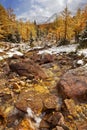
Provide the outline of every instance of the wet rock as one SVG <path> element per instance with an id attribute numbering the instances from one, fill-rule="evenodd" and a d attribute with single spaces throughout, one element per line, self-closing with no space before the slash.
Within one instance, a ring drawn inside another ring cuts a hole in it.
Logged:
<path id="1" fill-rule="evenodd" d="M 37 78 L 43 78 L 41 79 L 47 78 L 47 76 L 44 70 L 37 64 L 35 64 L 32 60 L 28 60 L 26 59 L 19 62 L 13 63 L 10 64 L 10 69 L 15 72 L 19 74 L 21 76 L 25 76 L 30 79 L 33 79 L 34 77 Z"/>
<path id="2" fill-rule="evenodd" d="M 87 101 L 87 65 L 85 65 L 85 66 L 77 68 L 78 69 L 73 69 L 68 71 L 68 72 L 64 74 L 57 85 L 58 91 L 59 94 L 62 95 L 63 98 L 70 98 L 80 101 Z"/>

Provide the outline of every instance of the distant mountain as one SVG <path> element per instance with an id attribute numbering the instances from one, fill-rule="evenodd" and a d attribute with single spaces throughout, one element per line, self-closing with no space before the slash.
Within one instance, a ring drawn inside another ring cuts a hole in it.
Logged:
<path id="1" fill-rule="evenodd" d="M 22 21 L 25 22 L 29 20 L 29 21 L 34 22 L 34 20 L 35 20 L 37 24 L 42 24 L 46 22 L 49 18 L 50 17 L 41 16 L 37 16 L 33 17 L 34 16 L 27 18 L 21 18 Z M 32 19 L 33 19 L 33 20 L 32 21 Z"/>
<path id="2" fill-rule="evenodd" d="M 37 16 L 32 19 L 36 20 L 37 24 L 41 24 L 45 23 L 45 20 L 46 22 L 49 17 L 41 16 Z"/>
<path id="3" fill-rule="evenodd" d="M 44 22 L 46 23 L 51 23 L 59 16 L 57 15 L 59 14 L 55 13 Z"/>
<path id="4" fill-rule="evenodd" d="M 37 16 L 33 17 L 34 16 L 27 18 L 22 18 L 22 19 L 24 22 L 28 20 L 29 20 L 32 22 L 33 22 L 35 21 L 31 21 L 30 19 L 34 19 L 35 20 L 37 24 L 50 23 L 51 23 L 55 20 L 58 15 L 59 14 L 55 13 L 50 17 L 41 16 Z"/>
<path id="5" fill-rule="evenodd" d="M 48 23 L 52 23 L 56 18 L 58 15 L 56 12 L 55 14 L 54 14 L 50 17 L 43 17 L 45 16 L 36 17 L 35 20 L 36 20 L 38 24 Z"/>

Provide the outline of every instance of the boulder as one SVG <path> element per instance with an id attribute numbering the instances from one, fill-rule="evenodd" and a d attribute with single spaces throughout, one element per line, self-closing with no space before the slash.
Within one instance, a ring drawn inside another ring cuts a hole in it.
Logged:
<path id="1" fill-rule="evenodd" d="M 9 64 L 11 65 L 9 65 L 11 70 L 14 72 L 15 72 L 21 76 L 25 76 L 30 79 L 33 79 L 35 76 L 35 78 L 39 78 L 43 79 L 47 78 L 47 76 L 44 70 L 37 64 L 31 60 L 27 59 L 29 60 L 25 59 L 22 59 L 22 60 L 15 62 Z"/>
<path id="2" fill-rule="evenodd" d="M 59 94 L 64 98 L 70 98 L 74 99 L 78 101 L 87 101 L 87 65 L 85 65 L 85 66 L 70 70 L 64 74 L 60 80 L 57 85 L 58 91 Z"/>

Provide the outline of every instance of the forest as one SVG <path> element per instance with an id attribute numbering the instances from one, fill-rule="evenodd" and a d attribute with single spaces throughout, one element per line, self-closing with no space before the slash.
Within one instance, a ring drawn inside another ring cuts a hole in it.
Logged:
<path id="1" fill-rule="evenodd" d="M 21 19 L 17 20 L 15 13 L 14 15 L 14 10 L 10 8 L 6 9 L 1 5 L 0 6 L 0 37 L 0 41 L 4 40 L 5 41 L 18 42 L 22 41 L 26 42 L 35 40 L 40 39 L 42 38 L 40 37 L 45 37 L 45 39 L 50 39 L 54 38 L 57 41 L 61 39 L 68 39 L 69 41 L 73 39 L 75 39 L 75 42 L 78 42 L 79 38 L 79 36 L 84 29 L 86 25 L 87 17 L 87 6 L 86 6 L 82 9 L 78 8 L 76 12 L 77 13 L 73 15 L 70 11 L 66 5 L 66 8 L 57 16 L 53 22 L 49 23 L 38 24 L 35 20 L 31 23 L 30 21 L 25 21 L 25 22 Z"/>

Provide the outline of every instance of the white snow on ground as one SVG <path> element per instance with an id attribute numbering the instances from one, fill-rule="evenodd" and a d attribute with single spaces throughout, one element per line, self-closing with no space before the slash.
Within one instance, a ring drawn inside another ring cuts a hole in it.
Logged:
<path id="1" fill-rule="evenodd" d="M 14 43 L 8 44 L 8 48 L 7 46 L 8 49 L 6 49 L 3 45 L 3 48 L 0 48 L 0 52 L 1 56 L 0 54 L 0 60 L 1 60 L 11 57 L 15 54 L 22 56 L 24 54 L 22 53 L 27 53 L 29 51 L 37 49 L 40 49 L 44 47 L 42 46 L 30 47 L 29 44 L 25 43 L 27 44 L 23 43 L 20 44 L 16 43 L 18 44 Z M 46 53 L 53 54 L 57 54 L 65 52 L 66 53 L 75 52 L 77 48 L 78 44 L 72 44 L 70 45 L 60 46 L 58 47 L 54 46 L 51 48 L 40 50 L 38 52 L 38 54 L 42 54 Z M 77 51 L 77 55 L 84 55 L 84 57 L 87 57 L 87 49 L 82 49 Z"/>
<path id="2" fill-rule="evenodd" d="M 38 128 L 40 124 L 41 120 L 40 116 L 36 116 L 32 110 L 32 109 L 28 107 L 27 109 L 28 117 L 33 118 L 35 121 L 35 126 Z"/>
<path id="3" fill-rule="evenodd" d="M 3 60 L 3 58 L 4 57 L 0 56 L 0 60 Z"/>
<path id="4" fill-rule="evenodd" d="M 84 65 L 84 61 L 82 60 L 78 60 L 77 63 L 79 65 Z"/>
<path id="5" fill-rule="evenodd" d="M 5 53 L 9 56 L 7 57 L 11 57 L 15 54 L 20 55 L 18 56 L 23 56 L 23 54 L 21 52 L 17 51 L 12 51 L 14 52 L 9 52 Z"/>
<path id="6" fill-rule="evenodd" d="M 0 52 L 3 52 L 3 49 L 0 48 Z"/>
<path id="7" fill-rule="evenodd" d="M 58 47 L 54 47 L 44 50 L 39 51 L 38 55 L 39 54 L 47 53 L 52 54 L 58 54 L 64 52 L 68 53 L 73 52 L 75 52 L 78 44 L 73 44 L 71 45 L 67 45 Z"/>
<path id="8" fill-rule="evenodd" d="M 77 54 L 80 55 L 84 55 L 84 57 L 87 57 L 87 49 L 80 49 L 82 50 L 78 50 Z"/>

